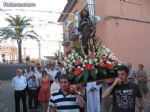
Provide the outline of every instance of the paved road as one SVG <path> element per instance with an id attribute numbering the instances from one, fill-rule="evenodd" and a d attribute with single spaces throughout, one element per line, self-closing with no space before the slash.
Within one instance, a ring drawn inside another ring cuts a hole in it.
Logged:
<path id="1" fill-rule="evenodd" d="M 11 86 L 11 81 L 7 80 L 9 81 L 1 81 L 2 83 L 0 85 L 0 112 L 15 112 L 14 95 L 13 97 L 14 93 L 12 92 L 14 92 L 13 88 Z M 40 106 L 37 111 L 33 111 L 36 112 L 43 112 L 41 106 Z M 22 103 L 21 105 L 21 111 L 22 109 Z"/>
<path id="2" fill-rule="evenodd" d="M 14 95 L 13 90 L 11 86 L 11 81 L 9 80 L 5 81 L 2 81 L 2 84 L 0 84 L 0 112 L 15 112 L 14 98 L 13 95 L 13 93 Z M 149 101 L 145 103 L 145 112 L 150 112 L 150 101 L 148 100 L 146 101 Z M 43 112 L 41 106 L 40 106 L 36 112 Z"/>
<path id="3" fill-rule="evenodd" d="M 15 112 L 14 107 L 13 90 L 10 85 L 10 81 L 2 81 L 1 85 L 0 86 L 0 100 L 1 108 L 0 112 Z"/>

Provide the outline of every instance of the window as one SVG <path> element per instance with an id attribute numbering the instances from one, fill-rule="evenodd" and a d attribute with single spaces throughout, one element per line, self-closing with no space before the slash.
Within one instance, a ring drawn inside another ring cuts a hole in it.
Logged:
<path id="1" fill-rule="evenodd" d="M 141 0 L 121 0 L 122 5 L 121 3 L 122 11 L 122 15 L 124 16 L 137 17 L 142 16 L 142 5 Z"/>

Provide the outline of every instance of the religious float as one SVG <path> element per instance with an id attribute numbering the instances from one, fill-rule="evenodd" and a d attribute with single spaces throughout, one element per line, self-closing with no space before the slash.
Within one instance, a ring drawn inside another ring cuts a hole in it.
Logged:
<path id="1" fill-rule="evenodd" d="M 118 67 L 121 63 L 115 56 L 111 51 L 111 50 L 102 45 L 100 41 L 99 43 L 96 39 L 96 28 L 94 23 L 90 20 L 88 11 L 86 10 L 82 10 L 80 14 L 80 20 L 78 30 L 80 32 L 81 36 L 81 47 L 80 47 L 77 49 L 73 49 L 70 54 L 67 55 L 64 59 L 63 63 L 65 68 L 64 70 L 64 74 L 66 74 L 71 82 L 76 84 L 79 83 L 95 81 L 101 81 L 109 79 L 115 78 L 117 75 L 116 71 Z"/>

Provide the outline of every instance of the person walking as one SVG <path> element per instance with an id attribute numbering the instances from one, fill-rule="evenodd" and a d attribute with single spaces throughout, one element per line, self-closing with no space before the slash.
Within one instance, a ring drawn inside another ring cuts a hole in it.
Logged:
<path id="1" fill-rule="evenodd" d="M 140 89 L 144 97 L 144 100 L 148 99 L 147 98 L 148 89 L 147 85 L 147 81 L 148 79 L 146 71 L 145 72 L 143 64 L 139 64 L 138 66 L 138 70 L 136 75 Z"/>
<path id="2" fill-rule="evenodd" d="M 16 75 L 17 76 L 13 77 L 12 82 L 12 87 L 13 87 L 15 91 L 14 90 L 15 105 L 16 112 L 20 112 L 20 98 L 22 100 L 23 106 L 23 112 L 27 112 L 26 99 L 26 90 L 27 84 L 26 77 L 22 76 L 22 70 L 21 69 L 17 69 L 16 74 Z"/>
<path id="3" fill-rule="evenodd" d="M 48 112 L 79 112 L 80 110 L 80 108 L 84 108 L 85 104 L 83 97 L 78 94 L 71 94 L 71 91 L 67 89 L 71 88 L 69 86 L 69 81 L 66 75 L 61 75 L 59 79 L 60 89 L 59 91 L 53 93 L 49 102 L 49 109 L 50 111 Z"/>
<path id="4" fill-rule="evenodd" d="M 130 82 L 135 82 L 136 76 L 136 70 L 133 68 L 132 63 L 128 62 L 127 65 L 127 66 L 129 70 L 129 76 L 128 77 Z"/>
<path id="5" fill-rule="evenodd" d="M 37 101 L 38 95 L 38 91 L 39 83 L 35 76 L 33 75 L 32 75 L 30 80 L 29 78 L 28 84 L 28 88 L 29 102 L 29 109 L 37 109 L 38 99 Z M 34 106 L 32 106 L 32 102 L 34 101 Z"/>
<path id="6" fill-rule="evenodd" d="M 143 98 L 138 85 L 134 83 L 130 82 L 129 83 L 128 75 L 129 71 L 127 67 L 128 66 L 122 65 L 118 68 L 117 72 L 118 76 L 115 80 L 112 85 L 105 90 L 102 95 L 102 99 L 103 99 L 109 96 L 109 95 L 113 95 L 113 101 L 112 108 L 112 112 L 135 112 L 135 108 L 136 98 L 139 98 L 140 102 L 139 101 L 140 105 L 140 112 L 144 112 L 144 105 Z"/>

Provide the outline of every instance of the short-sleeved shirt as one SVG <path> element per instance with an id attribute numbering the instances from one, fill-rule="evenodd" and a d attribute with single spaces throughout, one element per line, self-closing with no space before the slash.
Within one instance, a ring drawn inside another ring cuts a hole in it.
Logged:
<path id="1" fill-rule="evenodd" d="M 136 97 L 138 98 L 142 98 L 142 96 L 138 85 L 134 83 L 128 82 L 127 84 L 119 85 L 115 86 L 112 92 L 113 98 L 113 105 L 112 112 L 135 112 L 135 107 Z"/>
<path id="2" fill-rule="evenodd" d="M 76 96 L 75 95 L 67 94 L 69 95 L 64 95 L 60 89 L 58 92 L 53 93 L 49 102 L 49 106 L 56 106 L 57 107 L 56 112 L 79 112 L 79 106 L 76 101 Z"/>

